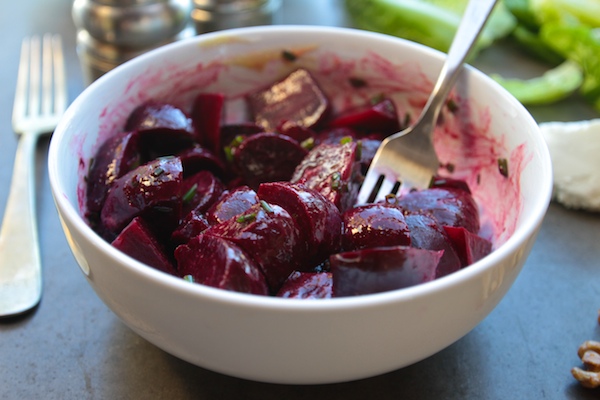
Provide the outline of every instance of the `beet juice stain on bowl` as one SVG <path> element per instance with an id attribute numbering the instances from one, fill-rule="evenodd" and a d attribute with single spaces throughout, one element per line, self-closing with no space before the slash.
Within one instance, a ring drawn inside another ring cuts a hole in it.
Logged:
<path id="1" fill-rule="evenodd" d="M 114 248 L 91 229 L 84 218 L 85 184 L 89 161 L 108 137 L 121 130 L 136 107 L 151 101 L 171 104 L 187 113 L 198 93 L 225 95 L 226 125 L 248 121 L 244 98 L 301 68 L 308 70 L 328 98 L 332 116 L 382 97 L 392 102 L 402 122 L 419 112 L 442 65 L 442 55 L 416 44 L 378 34 L 339 28 L 277 26 L 230 31 L 204 35 L 161 48 L 120 66 L 89 86 L 72 105 L 54 134 L 50 151 L 50 180 L 63 226 L 77 260 L 88 268 L 87 281 L 111 310 L 138 334 L 167 352 L 194 364 L 233 376 L 274 383 L 332 383 L 369 377 L 407 366 L 436 353 L 465 335 L 492 311 L 514 282 L 531 248 L 549 202 L 551 187 L 550 160 L 536 123 L 522 106 L 491 80 L 471 68 L 465 68 L 436 136 L 437 151 L 443 156 L 443 174 L 466 181 L 480 210 L 480 234 L 494 244 L 492 253 L 472 265 L 438 279 L 399 290 L 321 300 L 290 299 L 244 294 L 191 283 L 144 265 Z M 294 198 L 297 188 L 285 185 L 272 189 L 266 208 L 259 200 L 254 210 L 229 224 L 239 232 L 257 232 L 257 221 L 269 221 L 272 198 Z M 241 271 L 257 260 L 248 256 L 243 244 L 210 237 L 189 245 L 237 255 L 228 259 L 229 271 Z M 220 190 L 241 202 L 256 203 L 257 191 L 222 189 L 207 173 L 193 182 L 216 196 Z M 166 159 L 168 169 L 156 164 L 149 174 L 178 176 L 177 160 Z M 320 280 L 293 272 L 289 280 L 324 287 Z M 397 229 L 402 222 L 391 213 L 376 216 Z M 190 226 L 202 227 L 209 219 L 205 213 L 190 217 Z M 223 207 L 213 214 L 210 220 L 225 220 L 233 208 Z M 427 227 L 427 218 L 409 216 L 407 225 Z M 315 211 L 300 202 L 288 216 L 301 211 L 313 216 Z M 473 239 L 461 230 L 445 232 L 466 241 Z M 205 154 L 194 149 L 185 157 L 208 160 Z M 132 224 L 132 231 L 144 234 L 146 225 Z M 436 254 L 416 252 L 411 257 L 435 258 Z M 305 218 L 308 229 L 315 229 L 317 219 Z M 345 239 L 358 245 L 368 238 L 354 237 Z M 305 332 L 324 332 L 317 341 Z M 83 165 L 71 157 L 75 148 Z M 337 174 L 330 183 L 344 183 Z M 282 222 L 280 232 L 292 225 Z M 306 50 L 294 57 L 294 49 Z M 278 207 L 271 211 L 285 216 Z M 344 140 L 345 147 L 357 142 Z M 179 237 L 186 241 L 186 230 Z M 352 257 L 337 260 L 347 263 Z M 379 111 L 387 109 L 382 101 Z M 255 55 L 260 62 L 250 62 Z"/>

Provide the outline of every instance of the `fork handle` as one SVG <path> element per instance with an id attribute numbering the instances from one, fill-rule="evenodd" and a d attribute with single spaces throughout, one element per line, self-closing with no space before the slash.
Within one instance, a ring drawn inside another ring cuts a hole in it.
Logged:
<path id="1" fill-rule="evenodd" d="M 498 0 L 470 0 L 461 19 L 460 23 L 435 86 L 430 96 L 420 119 L 431 121 L 431 125 L 435 125 L 440 111 L 456 81 L 466 59 Z"/>
<path id="2" fill-rule="evenodd" d="M 35 205 L 35 159 L 34 154 L 37 143 L 37 135 L 24 133 L 20 136 L 15 155 L 13 174 L 4 216 L 0 233 L 0 317 L 22 313 L 34 307 L 40 300 L 42 288 L 41 265 Z"/>

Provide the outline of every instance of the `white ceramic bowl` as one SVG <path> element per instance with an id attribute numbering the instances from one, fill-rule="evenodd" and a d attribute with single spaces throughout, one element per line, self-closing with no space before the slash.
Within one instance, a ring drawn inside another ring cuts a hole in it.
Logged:
<path id="1" fill-rule="evenodd" d="M 199 90 L 226 92 L 232 99 L 270 83 L 301 65 L 311 69 L 337 107 L 384 92 L 393 96 L 400 110 L 416 112 L 423 105 L 442 64 L 443 54 L 409 42 L 378 34 L 339 28 L 283 26 L 250 28 L 207 34 L 160 48 L 118 67 L 89 86 L 71 105 L 52 138 L 49 161 L 51 187 L 69 244 L 86 278 L 101 299 L 134 331 L 165 351 L 194 364 L 232 376 L 275 383 L 313 384 L 346 381 L 382 374 L 422 360 L 458 340 L 485 318 L 504 296 L 519 273 L 529 253 L 549 202 L 551 190 L 551 165 L 547 149 L 534 120 L 520 104 L 490 78 L 468 67 L 457 83 L 454 99 L 458 111 L 444 114 L 444 125 L 437 130 L 435 142 L 443 162 L 453 162 L 456 176 L 468 180 L 484 214 L 482 234 L 494 241 L 494 253 L 465 269 L 435 281 L 405 289 L 366 296 L 306 301 L 240 294 L 189 283 L 153 269 L 116 250 L 94 233 L 82 217 L 84 177 L 89 161 L 100 141 L 122 126 L 131 109 L 148 98 L 159 98 L 185 107 Z M 356 91 L 348 82 L 348 77 L 362 77 L 369 85 Z M 508 159 L 509 175 L 506 179 L 498 171 L 498 158 Z M 300 55 L 293 63 L 281 56 L 283 49 Z"/>

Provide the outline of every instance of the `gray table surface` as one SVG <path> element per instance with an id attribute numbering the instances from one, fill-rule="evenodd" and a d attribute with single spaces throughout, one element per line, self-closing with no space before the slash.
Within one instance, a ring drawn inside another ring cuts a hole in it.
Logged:
<path id="1" fill-rule="evenodd" d="M 536 243 L 522 273 L 506 297 L 490 315 L 468 335 L 441 352 L 412 366 L 377 377 L 348 383 L 317 386 L 292 386 L 258 383 L 224 376 L 184 362 L 158 349 L 129 330 L 96 296 L 80 272 L 64 238 L 51 197 L 46 167 L 48 140 L 42 140 L 37 155 L 39 228 L 44 272 L 44 295 L 39 307 L 25 316 L 0 321 L 0 399 L 281 399 L 388 399 L 409 398 L 430 399 L 597 399 L 600 392 L 581 388 L 570 375 L 570 367 L 581 365 L 575 351 L 584 340 L 600 338 L 600 328 L 596 319 L 600 303 L 599 269 L 600 249 L 597 236 L 600 228 L 600 215 L 566 209 L 556 204 L 551 205 Z M 75 49 L 75 31 L 70 14 L 71 0 L 20 0 L 3 2 L 0 14 L 0 41 L 0 187 L 8 187 L 17 140 L 12 133 L 10 121 L 21 39 L 26 35 L 50 31 L 63 34 L 66 50 L 70 100 L 74 99 L 85 86 Z M 348 25 L 339 0 L 284 0 L 280 22 L 328 25 Z M 540 67 L 507 50 L 485 51 L 476 64 L 485 71 L 500 70 L 506 74 L 530 74 Z M 598 117 L 596 113 L 575 98 L 550 107 L 531 108 L 536 120 L 570 120 Z M 6 189 L 0 193 L 0 212 L 6 204 Z"/>

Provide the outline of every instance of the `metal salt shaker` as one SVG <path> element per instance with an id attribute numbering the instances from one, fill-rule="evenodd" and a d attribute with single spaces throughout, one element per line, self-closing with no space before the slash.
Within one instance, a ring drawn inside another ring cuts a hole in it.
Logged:
<path id="1" fill-rule="evenodd" d="M 191 12 L 191 17 L 195 27 L 196 33 L 200 34 L 213 31 L 247 26 L 268 25 L 274 23 L 282 0 L 193 0 L 193 8 Z"/>
<path id="2" fill-rule="evenodd" d="M 191 34 L 189 25 L 191 6 L 190 0 L 74 0 L 72 7 L 72 18 L 78 30 L 77 42 L 79 55 L 88 84 L 109 70 L 126 61 L 149 50 Z"/>

